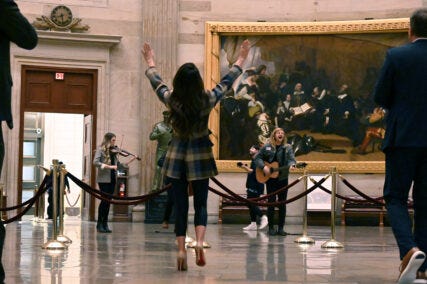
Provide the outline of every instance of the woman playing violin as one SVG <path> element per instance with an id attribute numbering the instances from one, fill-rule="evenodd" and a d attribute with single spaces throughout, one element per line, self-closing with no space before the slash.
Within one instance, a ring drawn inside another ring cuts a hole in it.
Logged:
<path id="1" fill-rule="evenodd" d="M 97 169 L 97 181 L 100 191 L 109 194 L 113 194 L 116 184 L 117 170 L 127 169 L 129 164 L 138 157 L 134 155 L 132 157 L 127 163 L 120 163 L 118 159 L 118 154 L 120 149 L 116 147 L 116 134 L 109 132 L 104 135 L 102 143 L 96 151 L 93 163 Z M 97 231 L 103 233 L 112 233 L 108 226 L 108 218 L 110 206 L 109 202 L 101 200 L 98 209 Z"/>

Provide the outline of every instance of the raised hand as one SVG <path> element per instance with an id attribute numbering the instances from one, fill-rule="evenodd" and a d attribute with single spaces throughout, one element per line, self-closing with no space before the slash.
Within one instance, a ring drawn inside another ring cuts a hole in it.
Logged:
<path id="1" fill-rule="evenodd" d="M 236 62 L 235 61 L 235 65 L 242 67 L 243 64 L 247 57 L 249 53 L 250 48 L 251 46 L 249 40 L 248 41 L 247 39 L 243 41 L 240 47 L 239 54 L 239 56 Z"/>
<path id="2" fill-rule="evenodd" d="M 141 51 L 145 60 L 149 67 L 153 67 L 155 66 L 154 57 L 154 51 L 149 43 L 145 42 Z"/>

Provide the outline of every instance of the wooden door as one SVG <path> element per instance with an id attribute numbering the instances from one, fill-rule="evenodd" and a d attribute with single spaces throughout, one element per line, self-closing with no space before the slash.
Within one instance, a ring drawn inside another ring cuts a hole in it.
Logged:
<path id="1" fill-rule="evenodd" d="M 92 166 L 92 154 L 95 149 L 96 130 L 94 126 L 96 121 L 97 78 L 98 74 L 98 70 L 73 68 L 62 68 L 38 66 L 31 66 L 23 65 L 21 72 L 21 79 L 22 83 L 21 92 L 21 110 L 20 141 L 24 141 L 24 112 L 72 113 L 85 115 L 84 140 L 82 143 L 84 148 L 83 171 L 84 181 L 95 188 L 94 173 L 94 169 Z M 82 192 L 82 218 L 89 220 L 95 220 L 94 200 Z M 18 200 L 22 200 L 22 187 L 23 174 L 21 169 L 18 174 Z M 23 147 L 21 142 L 19 150 L 19 168 L 23 169 Z"/>
<path id="2" fill-rule="evenodd" d="M 94 168 L 92 165 L 93 156 L 92 154 L 94 149 L 93 145 L 96 145 L 95 139 L 95 135 L 93 132 L 93 115 L 87 115 L 84 117 L 83 150 L 83 181 L 88 184 L 93 188 L 95 188 L 96 181 L 95 180 L 95 175 Z M 89 194 L 82 190 L 81 194 L 82 198 L 81 205 L 82 218 L 85 220 L 95 220 L 95 198 Z M 93 139 L 90 138 L 93 137 Z"/>

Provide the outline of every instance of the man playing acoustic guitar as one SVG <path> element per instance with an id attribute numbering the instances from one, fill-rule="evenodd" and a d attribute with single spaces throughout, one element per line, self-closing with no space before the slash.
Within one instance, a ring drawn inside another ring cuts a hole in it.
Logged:
<path id="1" fill-rule="evenodd" d="M 288 185 L 289 168 L 295 167 L 296 163 L 295 156 L 291 145 L 287 144 L 287 140 L 283 128 L 275 128 L 271 134 L 269 140 L 260 150 L 255 159 L 255 163 L 257 168 L 257 177 L 258 181 L 266 183 L 267 195 L 283 188 Z M 287 234 L 284 230 L 286 211 L 286 204 L 282 204 L 278 205 L 279 211 L 278 227 L 277 232 L 274 227 L 274 206 L 269 206 L 267 210 L 268 222 L 269 227 L 268 234 L 286 236 Z M 287 198 L 287 190 L 277 193 L 278 201 L 285 201 Z M 276 195 L 268 196 L 268 202 L 276 202 Z"/>

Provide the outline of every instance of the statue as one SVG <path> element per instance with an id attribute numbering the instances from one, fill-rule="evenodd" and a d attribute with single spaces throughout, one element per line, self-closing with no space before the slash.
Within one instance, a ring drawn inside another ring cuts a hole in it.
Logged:
<path id="1" fill-rule="evenodd" d="M 163 111 L 163 121 L 159 122 L 155 124 L 149 138 L 153 141 L 154 140 L 158 141 L 156 152 L 155 167 L 156 169 L 152 185 L 152 191 L 160 190 L 163 186 L 163 176 L 161 172 L 161 168 L 158 164 L 159 159 L 166 154 L 168 147 L 170 141 L 172 137 L 172 128 L 167 121 L 169 116 L 169 111 Z"/>

